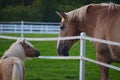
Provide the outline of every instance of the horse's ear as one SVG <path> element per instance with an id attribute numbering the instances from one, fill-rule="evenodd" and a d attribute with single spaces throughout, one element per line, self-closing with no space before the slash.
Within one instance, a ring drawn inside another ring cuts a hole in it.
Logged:
<path id="1" fill-rule="evenodd" d="M 57 11 L 56 10 L 57 15 L 58 15 L 63 18 L 66 19 L 67 16 L 65 12 L 61 13 Z"/>
<path id="2" fill-rule="evenodd" d="M 20 44 L 24 44 L 25 43 L 25 39 L 22 39 L 20 42 Z"/>
<path id="3" fill-rule="evenodd" d="M 23 39 L 23 43 L 25 43 L 25 39 Z"/>
<path id="4" fill-rule="evenodd" d="M 21 38 L 18 38 L 16 42 L 20 42 L 21 40 Z"/>

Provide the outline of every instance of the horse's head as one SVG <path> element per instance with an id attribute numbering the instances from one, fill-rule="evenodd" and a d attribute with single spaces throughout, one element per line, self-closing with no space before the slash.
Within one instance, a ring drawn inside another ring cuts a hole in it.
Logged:
<path id="1" fill-rule="evenodd" d="M 79 35 L 78 30 L 77 31 L 78 27 L 77 29 L 78 23 L 75 21 L 69 21 L 68 17 L 70 17 L 66 14 L 68 13 L 61 13 L 57 12 L 58 15 L 62 18 L 60 26 L 60 32 L 59 36 L 62 37 L 72 36 L 76 36 Z M 57 47 L 58 52 L 60 56 L 68 56 L 69 55 L 69 51 L 70 49 L 77 40 L 78 39 L 74 39 L 72 40 L 58 40 Z"/>
<path id="2" fill-rule="evenodd" d="M 38 57 L 40 54 L 40 52 L 34 48 L 32 44 L 24 39 L 20 41 L 20 43 L 24 49 L 25 53 L 26 56 L 29 57 Z"/>

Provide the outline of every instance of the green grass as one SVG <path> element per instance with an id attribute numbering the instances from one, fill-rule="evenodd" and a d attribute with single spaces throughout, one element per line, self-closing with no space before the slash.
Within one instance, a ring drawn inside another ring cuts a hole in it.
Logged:
<path id="1" fill-rule="evenodd" d="M 79 80 L 79 60 L 60 60 L 42 59 L 35 58 L 29 59 L 29 58 L 25 61 L 26 73 L 26 80 Z M 56 46 L 57 42 L 58 41 L 30 41 L 39 51 L 40 49 L 41 55 L 42 56 L 57 56 Z M 86 61 L 85 72 L 85 80 L 100 80 L 100 75 L 99 66 L 97 64 L 91 63 Z M 5 52 L 14 41 L 15 43 L 15 40 L 12 40 L 0 39 L 0 57 Z M 86 52 L 86 56 L 93 59 L 97 59 L 95 57 L 95 50 L 92 42 L 88 41 L 87 42 L 86 48 L 87 46 Z M 79 43 L 80 45 L 79 40 L 73 47 L 70 51 L 70 56 L 78 56 L 80 50 Z M 110 79 L 113 80 L 119 80 L 120 78 L 120 72 L 112 69 L 110 69 Z M 56 37 L 59 35 L 47 34 L 26 34 L 23 36 L 28 37 Z M 3 34 L 1 35 L 14 36 L 20 36 L 20 34 Z M 112 63 L 115 65 L 120 66 L 120 64 Z"/>

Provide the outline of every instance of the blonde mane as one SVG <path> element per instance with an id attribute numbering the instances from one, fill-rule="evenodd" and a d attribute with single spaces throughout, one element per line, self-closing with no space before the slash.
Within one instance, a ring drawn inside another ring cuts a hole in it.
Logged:
<path id="1" fill-rule="evenodd" d="M 112 3 L 103 3 L 100 5 L 104 6 L 108 6 L 108 11 L 114 11 L 120 8 L 120 5 Z"/>
<path id="2" fill-rule="evenodd" d="M 82 21 L 86 16 L 87 10 L 89 6 L 90 5 L 86 5 L 86 6 L 81 7 L 77 9 L 71 11 L 65 14 L 69 15 L 68 16 L 68 21 L 70 21 L 74 19 L 74 20 L 77 19 L 77 20 Z"/>
<path id="3" fill-rule="evenodd" d="M 112 3 L 102 3 L 100 4 L 90 4 L 79 8 L 66 13 L 68 17 L 67 16 L 68 20 L 68 21 L 77 20 L 78 21 L 82 21 L 86 16 L 87 11 L 89 6 L 96 6 L 94 5 L 99 6 L 107 6 L 108 7 L 108 11 L 113 11 L 119 8 L 120 8 L 120 5 Z"/>
<path id="4" fill-rule="evenodd" d="M 9 49 L 5 52 L 3 58 L 4 56 L 11 57 L 17 57 L 21 59 L 22 60 L 24 60 L 26 56 L 25 57 L 25 52 L 21 44 L 17 42 L 16 42 L 12 44 Z"/>
<path id="5" fill-rule="evenodd" d="M 10 46 L 10 48 L 5 52 L 3 57 L 7 56 L 8 57 L 17 57 L 21 59 L 22 60 L 24 60 L 26 57 L 24 49 L 20 43 L 21 40 L 20 39 L 18 40 Z M 33 47 L 33 45 L 27 41 L 25 41 L 26 44 L 32 47 Z"/>

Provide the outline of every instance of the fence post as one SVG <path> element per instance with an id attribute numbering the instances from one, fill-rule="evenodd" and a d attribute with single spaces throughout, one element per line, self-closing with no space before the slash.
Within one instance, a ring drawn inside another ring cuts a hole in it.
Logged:
<path id="1" fill-rule="evenodd" d="M 3 31 L 3 25 L 0 25 L 0 32 L 2 35 Z"/>
<path id="2" fill-rule="evenodd" d="M 21 23 L 21 38 L 25 37 L 23 35 L 24 29 L 23 31 L 24 26 L 24 22 L 22 20 Z"/>
<path id="3" fill-rule="evenodd" d="M 85 39 L 80 39 L 80 59 L 81 57 L 80 64 L 80 69 L 79 80 L 85 80 L 85 60 L 84 60 L 81 58 L 85 56 L 86 41 Z M 83 37 L 87 36 L 86 35 L 86 33 L 82 32 L 80 36 Z"/>
<path id="4" fill-rule="evenodd" d="M 31 23 L 30 28 L 30 32 L 31 34 L 33 30 L 32 26 L 33 27 Z"/>
<path id="5" fill-rule="evenodd" d="M 14 32 L 17 33 L 17 25 L 15 23 L 14 28 Z"/>

